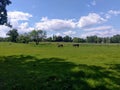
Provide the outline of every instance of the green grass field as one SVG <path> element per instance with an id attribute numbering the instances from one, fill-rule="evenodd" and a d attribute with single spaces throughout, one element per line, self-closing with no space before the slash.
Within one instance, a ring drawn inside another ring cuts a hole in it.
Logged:
<path id="1" fill-rule="evenodd" d="M 0 90 L 120 90 L 120 46 L 118 45 L 103 45 L 81 44 L 79 48 L 75 47 L 74 46 L 73 48 L 71 43 L 64 43 L 64 47 L 57 47 L 57 43 L 41 43 L 41 44 L 37 46 L 33 43 L 29 44 L 7 43 L 0 43 Z"/>

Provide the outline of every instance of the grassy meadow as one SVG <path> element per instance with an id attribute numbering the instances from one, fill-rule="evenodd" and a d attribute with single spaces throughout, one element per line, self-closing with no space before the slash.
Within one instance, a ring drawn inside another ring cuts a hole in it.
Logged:
<path id="1" fill-rule="evenodd" d="M 115 44 L 117 45 L 112 44 L 108 45 L 86 44 L 80 44 L 80 47 L 74 47 L 73 48 L 72 43 L 64 43 L 64 47 L 57 47 L 57 43 L 51 43 L 47 42 L 45 43 L 41 43 L 38 46 L 33 43 L 27 44 L 11 43 L 5 42 L 7 43 L 0 42 L 0 90 L 120 90 L 120 45 Z"/>

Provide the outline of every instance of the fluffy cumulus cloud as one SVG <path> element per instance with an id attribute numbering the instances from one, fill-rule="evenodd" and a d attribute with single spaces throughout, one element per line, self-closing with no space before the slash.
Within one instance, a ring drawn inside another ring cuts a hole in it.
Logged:
<path id="1" fill-rule="evenodd" d="M 32 15 L 28 13 L 26 13 L 19 11 L 11 11 L 9 12 L 8 13 L 8 19 L 11 20 L 19 21 L 22 20 L 29 20 L 30 17 L 32 17 Z"/>
<path id="2" fill-rule="evenodd" d="M 99 14 L 95 13 L 89 13 L 88 16 L 82 16 L 79 21 L 78 23 L 78 27 L 83 28 L 87 27 L 98 24 L 102 23 L 106 21 L 106 19 L 102 18 Z"/>
<path id="3" fill-rule="evenodd" d="M 42 17 L 40 21 L 36 23 L 34 23 L 34 26 L 30 26 L 29 23 L 30 18 L 33 17 L 31 14 L 24 12 L 18 11 L 8 12 L 8 19 L 11 24 L 12 24 L 13 28 L 16 28 L 20 34 L 21 33 L 29 32 L 35 29 L 38 30 L 38 29 L 45 30 L 51 35 L 55 34 L 54 35 L 60 36 L 58 35 L 65 36 L 63 35 L 76 36 L 80 36 L 79 33 L 82 32 L 81 35 L 81 37 L 91 36 L 92 35 L 105 36 L 111 36 L 115 34 L 119 34 L 120 33 L 119 30 L 115 30 L 114 27 L 115 26 L 101 26 L 110 19 L 108 18 L 112 18 L 112 16 L 115 16 L 120 15 L 120 11 L 114 10 L 110 10 L 106 13 L 101 14 L 93 13 L 87 13 L 89 14 L 85 16 L 81 16 L 79 20 L 67 19 L 49 19 L 46 17 Z M 7 32 L 11 29 L 10 28 L 3 25 L 1 26 L 0 27 L 0 37 L 5 37 Z M 97 4 L 96 3 L 96 2 L 97 1 L 93 0 L 93 5 Z"/>
<path id="4" fill-rule="evenodd" d="M 74 22 L 76 21 L 69 19 L 71 20 L 56 19 L 48 19 L 47 17 L 43 17 L 40 22 L 39 22 L 35 24 L 35 28 L 43 30 L 47 30 L 50 31 L 48 30 L 55 31 L 61 31 L 68 30 L 63 34 L 73 33 L 75 29 L 80 28 L 78 29 L 89 27 L 87 26 L 91 26 L 102 23 L 106 21 L 106 19 L 102 18 L 99 14 L 93 13 L 89 13 L 88 16 L 82 16 L 78 22 Z"/>
<path id="5" fill-rule="evenodd" d="M 0 25 L 0 37 L 6 37 L 6 33 L 11 29 L 9 27 L 2 25 Z"/>
<path id="6" fill-rule="evenodd" d="M 18 27 L 19 33 L 26 33 L 31 31 L 34 30 L 34 27 L 29 27 L 29 26 L 28 22 L 23 22 L 25 23 L 21 23 Z"/>
<path id="7" fill-rule="evenodd" d="M 19 27 L 19 21 L 28 21 L 30 17 L 31 19 L 32 15 L 31 14 L 19 11 L 11 11 L 9 12 L 8 13 L 8 20 L 12 25 L 12 26 L 16 28 L 18 25 Z"/>
<path id="8" fill-rule="evenodd" d="M 47 17 L 43 17 L 40 22 L 36 23 L 35 26 L 37 29 L 46 30 L 71 30 L 75 28 L 76 28 L 76 23 L 72 21 L 74 20 L 69 20 L 55 19 L 48 19 Z"/>
<path id="9" fill-rule="evenodd" d="M 14 28 L 18 29 L 18 32 L 22 33 L 27 32 L 33 29 L 32 27 L 29 27 L 27 22 L 23 23 L 18 22 L 21 21 L 29 21 L 29 19 L 33 16 L 31 14 L 19 11 L 11 11 L 9 12 L 8 13 L 8 22 L 10 22 L 10 23 L 13 27 Z M 0 37 L 6 37 L 6 33 L 11 29 L 9 27 L 2 25 L 0 27 Z"/>
<path id="10" fill-rule="evenodd" d="M 85 16 L 81 17 L 78 25 L 80 25 L 78 26 L 84 30 L 85 31 L 81 34 L 82 35 L 80 36 L 86 38 L 84 37 L 89 36 L 96 35 L 102 37 L 108 37 L 118 34 L 120 34 L 120 30 L 119 29 L 115 29 L 114 26 L 104 26 L 103 24 L 103 22 L 107 22 L 110 18 L 115 18 L 112 16 L 116 16 L 120 15 L 120 11 L 118 10 L 110 10 L 106 13 L 102 13 L 100 17 L 100 15 L 95 13 L 94 14 L 92 13 L 91 15 L 91 13 L 87 16 Z M 103 25 L 103 26 L 98 26 L 99 25 Z M 92 17 L 93 16 L 95 17 Z M 97 25 L 97 28 L 96 26 Z"/>

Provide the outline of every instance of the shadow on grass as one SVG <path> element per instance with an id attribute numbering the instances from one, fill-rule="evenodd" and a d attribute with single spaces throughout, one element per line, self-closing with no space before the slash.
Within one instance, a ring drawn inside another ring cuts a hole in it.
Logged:
<path id="1" fill-rule="evenodd" d="M 116 65 L 113 71 L 107 69 L 99 66 L 89 66 L 85 64 L 81 64 L 77 65 L 71 62 L 66 62 L 66 60 L 58 58 L 45 58 L 39 59 L 35 57 L 31 56 L 17 55 L 19 56 L 6 56 L 0 57 L 0 90 L 116 90 L 120 89 L 120 79 L 118 75 L 114 73 L 115 70 L 118 74 L 118 69 L 120 69 L 119 64 L 118 66 Z"/>
<path id="2" fill-rule="evenodd" d="M 116 70 L 120 72 L 120 64 L 109 64 L 110 68 L 111 69 Z"/>

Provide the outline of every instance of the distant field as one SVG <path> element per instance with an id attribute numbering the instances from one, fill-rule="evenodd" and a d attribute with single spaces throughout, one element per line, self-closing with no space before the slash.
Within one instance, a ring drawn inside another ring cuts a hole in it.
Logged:
<path id="1" fill-rule="evenodd" d="M 57 47 L 57 43 L 50 43 L 46 42 L 48 43 L 41 43 L 37 46 L 33 43 L 28 44 L 8 43 L 0 43 L 0 90 L 120 90 L 120 45 L 111 44 L 107 45 L 87 44 L 80 44 L 80 48 L 74 47 L 73 48 L 72 43 L 64 43 L 64 47 Z"/>

